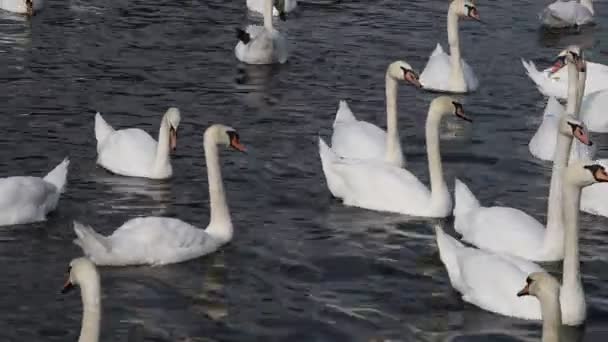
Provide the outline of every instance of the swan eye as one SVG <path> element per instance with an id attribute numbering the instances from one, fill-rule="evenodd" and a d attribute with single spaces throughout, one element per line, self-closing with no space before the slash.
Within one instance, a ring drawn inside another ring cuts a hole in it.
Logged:
<path id="1" fill-rule="evenodd" d="M 569 124 L 571 128 L 573 133 L 578 129 L 583 129 L 582 125 L 581 125 L 577 123 L 569 122 L 568 120 L 568 126 Z"/>
<path id="2" fill-rule="evenodd" d="M 528 285 L 532 283 L 534 281 L 529 277 L 527 277 L 526 280 L 526 282 Z"/>

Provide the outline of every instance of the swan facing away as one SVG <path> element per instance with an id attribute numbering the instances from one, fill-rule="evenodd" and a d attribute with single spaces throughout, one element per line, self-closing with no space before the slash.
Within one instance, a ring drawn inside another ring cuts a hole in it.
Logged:
<path id="1" fill-rule="evenodd" d="M 297 8 L 297 0 L 274 0 L 273 8 L 272 12 L 273 16 L 280 16 L 293 11 Z M 262 14 L 264 13 L 264 7 L 266 4 L 266 0 L 247 0 L 246 2 L 247 6 L 250 11 Z"/>
<path id="2" fill-rule="evenodd" d="M 378 162 L 386 162 L 401 168 L 405 163 L 400 141 L 397 121 L 398 121 L 397 99 L 398 81 L 404 81 L 414 85 L 420 87 L 417 74 L 409 64 L 403 61 L 395 61 L 388 66 L 385 77 L 386 99 L 387 131 L 369 122 L 356 119 L 346 101 L 341 100 L 333 125 L 333 132 L 331 142 L 333 151 L 340 157 L 356 159 L 363 159 Z"/>
<path id="3" fill-rule="evenodd" d="M 263 11 L 264 22 L 264 26 L 250 25 L 244 30 L 237 28 L 237 37 L 239 40 L 235 48 L 235 56 L 242 62 L 249 64 L 262 64 L 285 63 L 288 57 L 287 44 L 285 37 L 279 31 L 274 28 L 272 15 L 273 5 L 273 0 L 264 0 L 264 13 Z M 284 14 L 280 14 L 281 19 L 285 20 Z"/>
<path id="4" fill-rule="evenodd" d="M 429 59 L 425 68 L 420 76 L 420 82 L 425 89 L 455 93 L 465 93 L 474 91 L 478 88 L 479 82 L 472 69 L 461 57 L 459 38 L 458 25 L 459 17 L 470 18 L 480 21 L 479 13 L 475 4 L 469 0 L 454 0 L 450 2 L 447 18 L 448 39 L 450 50 L 450 55 L 446 54 L 440 44 L 438 44 Z"/>
<path id="5" fill-rule="evenodd" d="M 170 150 L 176 149 L 177 137 L 177 132 L 181 119 L 180 111 L 173 107 L 167 110 L 161 121 L 158 137 L 158 143 L 144 130 L 135 128 L 116 130 L 107 123 L 98 112 L 95 117 L 95 132 L 98 153 L 97 164 L 118 175 L 156 179 L 166 179 L 172 177 L 172 168 L 170 160 Z"/>
<path id="6" fill-rule="evenodd" d="M 0 178 L 0 192 L 2 195 L 0 199 L 0 225 L 7 225 L 31 223 L 45 220 L 47 214 L 55 209 L 58 203 L 61 194 L 64 190 L 66 183 L 69 163 L 69 159 L 67 157 L 44 177 L 22 176 L 16 176 Z"/>
<path id="7" fill-rule="evenodd" d="M 561 313 L 560 294 L 560 283 L 552 276 L 545 272 L 533 272 L 526 279 L 526 284 L 523 289 L 517 293 L 517 297 L 528 296 L 533 296 L 537 298 L 540 304 L 543 323 L 542 338 L 542 342 L 560 342 Z"/>
<path id="8" fill-rule="evenodd" d="M 593 23 L 594 17 L 594 9 L 592 0 L 558 0 L 549 5 L 540 13 L 539 18 L 543 26 L 551 28 L 563 28 L 580 26 Z"/>
<path id="9" fill-rule="evenodd" d="M 206 229 L 201 229 L 175 218 L 161 217 L 142 217 L 131 219 L 118 228 L 109 236 L 102 236 L 90 227 L 74 222 L 74 229 L 77 237 L 74 241 L 93 262 L 98 265 L 120 266 L 133 265 L 162 265 L 180 262 L 199 257 L 213 252 L 223 245 L 231 241 L 233 234 L 233 228 L 224 190 L 219 162 L 218 149 L 217 145 L 226 145 L 240 151 L 246 150 L 239 140 L 239 136 L 233 128 L 218 124 L 208 127 L 204 134 L 204 148 L 208 175 L 210 206 L 210 221 Z"/>
<path id="10" fill-rule="evenodd" d="M 32 16 L 41 10 L 44 6 L 44 0 L 0 0 L 0 8 L 7 11 L 15 13 L 22 14 L 29 16 Z"/>
<path id="11" fill-rule="evenodd" d="M 562 216 L 562 207 L 561 184 L 562 172 L 568 163 L 570 147 L 574 136 L 586 145 L 591 143 L 581 123 L 572 116 L 566 115 L 561 118 L 555 159 L 553 167 L 549 197 L 546 230 L 545 225 L 523 211 L 515 208 L 499 206 L 483 207 L 464 183 L 457 179 L 455 185 L 455 193 L 454 226 L 456 231 L 462 235 L 462 240 L 482 249 L 500 253 L 504 253 L 535 261 L 552 261 L 561 260 L 564 255 L 564 232 Z"/>
<path id="12" fill-rule="evenodd" d="M 541 312 L 539 303 L 531 298 L 514 296 L 521 288 L 521 283 L 530 273 L 544 271 L 540 266 L 531 261 L 505 254 L 498 254 L 465 246 L 454 238 L 446 234 L 440 227 L 436 227 L 437 243 L 441 261 L 445 265 L 451 284 L 462 296 L 463 300 L 491 312 L 514 317 L 537 320 L 541 319 Z M 571 162 L 564 172 L 563 183 L 563 209 L 565 233 L 565 246 L 563 266 L 563 277 L 560 295 L 563 325 L 580 325 L 586 320 L 586 305 L 580 272 L 579 251 L 579 233 L 578 222 L 581 188 L 597 182 L 608 182 L 605 166 L 598 162 Z"/>
<path id="13" fill-rule="evenodd" d="M 465 114 L 462 105 L 449 96 L 440 96 L 431 101 L 426 122 L 426 144 L 429 167 L 431 190 L 409 171 L 383 162 L 341 158 L 334 153 L 320 137 L 319 140 L 320 157 L 328 188 L 333 196 L 343 200 L 345 205 L 380 211 L 392 212 L 421 217 L 447 217 L 450 213 L 452 205 L 450 194 L 444 179 L 439 144 L 439 129 L 442 118 L 447 115 L 454 115 L 464 120 L 471 121 Z"/>
<path id="14" fill-rule="evenodd" d="M 100 331 L 101 314 L 102 310 L 101 305 L 101 291 L 100 278 L 96 267 L 91 261 L 82 257 L 74 259 L 70 262 L 67 274 L 67 279 L 61 291 L 63 293 L 68 293 L 77 286 L 80 286 L 83 308 L 83 312 L 80 335 L 78 342 L 98 342 Z"/>

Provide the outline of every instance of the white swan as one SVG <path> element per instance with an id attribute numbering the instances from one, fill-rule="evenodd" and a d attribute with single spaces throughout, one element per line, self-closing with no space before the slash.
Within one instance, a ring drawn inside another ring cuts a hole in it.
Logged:
<path id="1" fill-rule="evenodd" d="M 526 284 L 523 289 L 517 293 L 517 297 L 526 296 L 535 296 L 538 300 L 540 304 L 543 323 L 542 336 L 542 342 L 560 342 L 561 315 L 560 292 L 560 283 L 552 276 L 545 272 L 536 272 L 530 274 L 526 279 Z"/>
<path id="2" fill-rule="evenodd" d="M 275 0 L 273 8 L 273 16 L 279 16 L 283 13 L 288 13 L 294 11 L 297 7 L 297 0 Z M 247 0 L 246 3 L 249 10 L 255 12 L 262 14 L 264 13 L 264 7 L 266 4 L 266 0 Z M 282 6 L 283 11 L 280 10 Z"/>
<path id="3" fill-rule="evenodd" d="M 591 143 L 583 128 L 582 123 L 570 115 L 561 116 L 557 138 L 556 154 L 551 179 L 551 184 L 548 201 L 546 230 L 545 225 L 523 211 L 515 208 L 499 206 L 483 207 L 463 182 L 457 179 L 455 185 L 455 208 L 453 213 L 455 230 L 462 235 L 462 240 L 482 249 L 500 253 L 509 254 L 535 261 L 552 261 L 561 260 L 564 255 L 564 231 L 562 219 L 562 210 L 561 181 L 563 170 L 568 164 L 570 147 L 574 137 L 587 144 Z"/>
<path id="4" fill-rule="evenodd" d="M 156 179 L 164 179 L 172 177 L 172 168 L 170 160 L 170 149 L 176 149 L 177 132 L 181 117 L 179 109 L 171 107 L 167 110 L 161 121 L 158 137 L 158 143 L 146 132 L 142 129 L 134 128 L 119 130 L 114 130 L 102 117 L 98 112 L 95 117 L 95 132 L 98 153 L 97 164 L 118 175 Z"/>
<path id="5" fill-rule="evenodd" d="M 272 12 L 273 8 L 273 0 L 265 0 L 265 5 L 263 14 L 264 18 L 264 26 L 250 25 L 244 30 L 237 28 L 237 36 L 239 40 L 235 48 L 235 56 L 242 62 L 249 64 L 260 64 L 285 63 L 288 57 L 287 44 L 284 36 L 278 31 L 273 26 Z"/>
<path id="6" fill-rule="evenodd" d="M 535 64 L 531 61 L 521 60 L 528 76 L 535 84 L 537 88 L 543 95 L 563 99 L 567 98 L 569 82 L 569 71 L 563 67 L 567 64 L 565 59 L 570 51 L 575 51 L 580 48 L 571 46 L 561 51 L 552 66 L 542 71 L 537 70 Z M 608 89 L 608 66 L 602 64 L 585 61 L 587 74 L 586 76 L 584 96 L 588 95 L 595 92 Z"/>
<path id="7" fill-rule="evenodd" d="M 83 308 L 83 312 L 80 335 L 78 342 L 99 342 L 101 315 L 102 311 L 101 302 L 101 291 L 100 278 L 96 266 L 88 259 L 81 257 L 72 260 L 70 263 L 66 282 L 61 292 L 66 293 L 72 290 L 76 286 L 80 286 Z"/>
<path id="8" fill-rule="evenodd" d="M 451 198 L 444 179 L 439 144 L 439 127 L 441 120 L 445 115 L 454 114 L 463 119 L 470 121 L 465 115 L 462 105 L 449 96 L 439 96 L 432 101 L 429 108 L 426 124 L 426 141 L 431 187 L 431 191 L 415 176 L 409 171 L 389 164 L 360 160 L 339 158 L 319 137 L 320 156 L 329 191 L 336 197 L 342 199 L 345 205 L 381 211 L 393 212 L 422 217 L 444 217 L 449 215 L 451 208 Z"/>
<path id="9" fill-rule="evenodd" d="M 33 15 L 40 11 L 44 6 L 44 0 L 0 0 L 0 7 L 1 9 L 15 13 L 22 14 L 29 16 Z"/>
<path id="10" fill-rule="evenodd" d="M 551 28 L 563 28 L 576 26 L 580 26 L 593 23 L 594 19 L 594 9 L 592 0 L 568 0 L 558 0 L 547 6 L 539 15 L 542 25 Z"/>
<path id="11" fill-rule="evenodd" d="M 461 57 L 459 38 L 458 25 L 459 17 L 468 17 L 479 21 L 479 16 L 478 11 L 474 3 L 469 0 L 454 0 L 450 2 L 447 18 L 448 38 L 450 49 L 450 55 L 447 55 L 443 50 L 440 44 L 438 44 L 429 59 L 425 68 L 420 76 L 420 82 L 426 89 L 456 93 L 464 93 L 475 91 L 478 87 L 479 83 L 477 78 L 472 70 L 469 66 Z"/>
<path id="12" fill-rule="evenodd" d="M 0 225 L 7 225 L 31 223 L 45 220 L 47 214 L 55 209 L 58 203 L 60 196 L 66 185 L 69 160 L 70 159 L 66 158 L 43 178 L 30 176 L 17 176 L 0 178 L 0 192 L 2 195 L 0 198 Z"/>
<path id="13" fill-rule="evenodd" d="M 513 295 L 520 289 L 521 281 L 530 273 L 544 271 L 541 267 L 533 262 L 521 258 L 498 254 L 465 246 L 454 238 L 446 234 L 440 227 L 436 227 L 437 241 L 440 257 L 447 270 L 452 286 L 462 295 L 462 299 L 485 310 L 504 315 L 527 319 L 540 320 L 541 310 L 538 302 L 526 297 L 518 298 Z M 562 312 L 562 323 L 569 325 L 578 325 L 584 322 L 586 315 L 586 306 L 579 266 L 578 226 L 579 204 L 581 188 L 596 182 L 608 182 L 608 175 L 604 166 L 596 162 L 583 162 L 579 161 L 570 163 L 564 174 L 563 197 L 565 229 L 565 248 L 563 266 L 563 278 L 560 296 Z"/>
<path id="14" fill-rule="evenodd" d="M 399 167 L 404 166 L 404 158 L 401 146 L 397 122 L 398 118 L 397 99 L 398 80 L 404 80 L 420 88 L 417 75 L 409 64 L 403 61 L 395 61 L 388 66 L 385 77 L 386 99 L 387 131 L 369 122 L 356 119 L 345 100 L 340 101 L 333 126 L 333 132 L 331 142 L 333 151 L 338 155 L 345 158 L 362 159 L 380 162 L 386 162 Z"/>
<path id="15" fill-rule="evenodd" d="M 218 144 L 229 146 L 240 151 L 245 151 L 244 147 L 240 144 L 238 135 L 233 128 L 217 124 L 206 129 L 204 136 L 204 148 L 208 175 L 210 206 L 210 222 L 206 229 L 201 229 L 175 218 L 161 217 L 143 217 L 131 219 L 115 230 L 111 235 L 106 237 L 99 234 L 91 228 L 75 222 L 74 227 L 77 237 L 74 241 L 93 262 L 98 265 L 122 266 L 129 265 L 162 265 L 180 262 L 199 257 L 213 252 L 223 245 L 231 241 L 233 234 L 233 228 L 225 196 L 218 155 Z"/>
<path id="16" fill-rule="evenodd" d="M 585 87 L 586 71 L 584 62 L 581 63 L 578 56 L 579 51 L 577 47 L 576 50 L 572 50 L 565 60 L 569 74 L 568 101 L 567 108 L 564 108 L 555 98 L 551 97 L 548 100 L 541 124 L 532 138 L 529 143 L 529 150 L 533 156 L 540 159 L 549 161 L 553 160 L 556 145 L 560 119 L 566 112 L 577 118 L 582 101 L 582 97 Z M 570 154 L 572 160 L 583 159 L 592 159 L 595 153 L 595 146 L 584 144 L 576 140 L 571 149 Z"/>

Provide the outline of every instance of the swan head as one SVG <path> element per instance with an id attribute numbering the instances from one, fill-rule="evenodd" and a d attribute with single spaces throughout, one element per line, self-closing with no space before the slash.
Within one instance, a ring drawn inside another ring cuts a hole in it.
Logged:
<path id="1" fill-rule="evenodd" d="M 436 113 L 441 116 L 445 115 L 452 114 L 459 118 L 472 123 L 472 119 L 465 114 L 463 105 L 454 98 L 450 96 L 438 96 L 431 102 L 429 112 Z"/>
<path id="2" fill-rule="evenodd" d="M 576 45 L 571 45 L 565 49 L 560 52 L 554 61 L 551 67 L 550 72 L 552 74 L 558 71 L 565 66 L 569 64 L 572 64 L 576 66 L 578 72 L 586 72 L 586 63 L 585 63 L 582 49 Z"/>
<path id="3" fill-rule="evenodd" d="M 62 293 L 66 293 L 78 286 L 92 279 L 97 283 L 99 283 L 99 275 L 96 268 L 95 264 L 85 257 L 73 259 L 70 263 L 67 273 L 67 279 L 61 291 Z"/>
<path id="4" fill-rule="evenodd" d="M 565 181 L 570 184 L 575 185 L 582 188 L 598 182 L 608 182 L 608 166 L 604 160 L 591 161 L 587 160 L 588 161 L 571 161 L 566 170 L 565 177 Z"/>
<path id="5" fill-rule="evenodd" d="M 560 133 L 569 137 L 574 137 L 584 144 L 588 146 L 592 146 L 593 144 L 589 137 L 588 133 L 583 123 L 571 115 L 563 115 L 560 119 L 559 129 Z"/>
<path id="6" fill-rule="evenodd" d="M 279 16 L 280 20 L 285 21 L 286 21 L 285 1 L 286 0 L 274 0 L 273 3 L 273 4 L 277 11 Z"/>
<path id="7" fill-rule="evenodd" d="M 531 295 L 540 298 L 548 296 L 555 296 L 559 294 L 560 288 L 560 284 L 554 277 L 549 274 L 545 272 L 534 272 L 529 275 L 526 279 L 526 284 L 524 288 L 516 294 L 518 297 Z"/>
<path id="8" fill-rule="evenodd" d="M 176 150 L 177 138 L 177 133 L 178 129 L 181 119 L 181 115 L 179 109 L 175 107 L 170 107 L 166 112 L 164 116 L 169 126 L 170 140 L 170 146 L 172 150 Z"/>
<path id="9" fill-rule="evenodd" d="M 419 77 L 412 67 L 407 62 L 399 60 L 394 62 L 389 65 L 387 72 L 389 76 L 396 80 L 402 80 L 406 81 L 415 86 L 419 88 L 423 88 L 419 81 Z"/>
<path id="10" fill-rule="evenodd" d="M 478 10 L 474 2 L 470 0 L 453 0 L 452 3 L 456 10 L 456 14 L 461 17 L 473 19 L 477 21 L 481 21 L 480 15 Z"/>
<path id="11" fill-rule="evenodd" d="M 246 152 L 245 146 L 241 144 L 238 133 L 234 128 L 220 124 L 215 124 L 210 126 L 209 126 L 205 132 L 204 137 L 205 141 L 211 141 L 216 144 L 220 145 L 224 145 L 232 148 L 238 151 Z"/>

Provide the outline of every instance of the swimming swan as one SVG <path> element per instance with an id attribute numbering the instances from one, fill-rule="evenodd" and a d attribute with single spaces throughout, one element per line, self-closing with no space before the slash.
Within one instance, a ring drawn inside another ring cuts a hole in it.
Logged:
<path id="1" fill-rule="evenodd" d="M 67 274 L 67 279 L 61 291 L 63 293 L 68 293 L 78 285 L 81 290 L 81 295 L 83 308 L 83 312 L 80 335 L 78 342 L 99 342 L 101 315 L 102 310 L 101 303 L 101 293 L 100 278 L 96 266 L 88 259 L 82 257 L 74 259 L 70 262 Z"/>
<path id="2" fill-rule="evenodd" d="M 237 37 L 239 40 L 235 48 L 235 56 L 242 62 L 249 64 L 262 64 L 285 63 L 288 57 L 287 44 L 285 37 L 278 31 L 273 26 L 272 9 L 273 11 L 273 0 L 265 0 L 264 15 L 264 26 L 250 25 L 244 30 L 237 28 Z M 281 14 L 281 18 L 284 20 L 285 16 Z"/>
<path id="3" fill-rule="evenodd" d="M 562 0 L 557 0 L 549 5 L 540 13 L 539 18 L 543 26 L 551 28 L 558 28 L 575 27 L 593 23 L 594 19 L 594 9 L 592 0 L 572 0 L 568 1 Z"/>
<path id="4" fill-rule="evenodd" d="M 542 334 L 542 342 L 560 342 L 561 315 L 560 292 L 560 283 L 552 276 L 545 272 L 536 272 L 530 274 L 526 279 L 526 284 L 523 289 L 517 293 L 517 297 L 526 296 L 535 296 L 538 300 L 540 304 L 543 323 Z"/>

